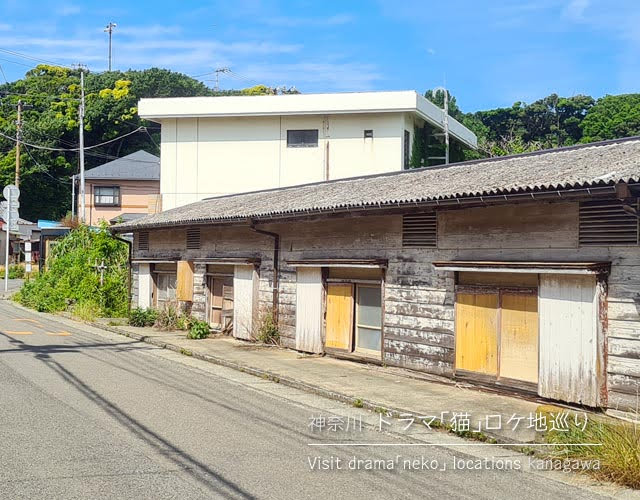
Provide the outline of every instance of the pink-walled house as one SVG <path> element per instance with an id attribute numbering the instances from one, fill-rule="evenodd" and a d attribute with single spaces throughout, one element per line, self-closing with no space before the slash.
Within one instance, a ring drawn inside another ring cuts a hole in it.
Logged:
<path id="1" fill-rule="evenodd" d="M 162 210 L 159 205 L 160 181 L 160 159 L 146 151 L 140 150 L 131 154 L 86 171 L 85 176 L 85 219 L 88 225 L 96 225 L 103 220 L 112 223 L 123 221 L 128 221 Z"/>

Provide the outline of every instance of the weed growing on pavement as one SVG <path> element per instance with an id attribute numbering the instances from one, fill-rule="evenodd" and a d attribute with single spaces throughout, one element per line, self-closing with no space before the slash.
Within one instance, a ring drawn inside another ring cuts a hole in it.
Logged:
<path id="1" fill-rule="evenodd" d="M 364 407 L 364 403 L 362 399 L 358 398 L 353 401 L 353 406 L 356 408 L 362 408 Z"/>
<path id="2" fill-rule="evenodd" d="M 209 336 L 210 332 L 209 324 L 205 321 L 195 320 L 191 320 L 191 326 L 187 335 L 188 338 L 193 339 L 203 339 Z"/>
<path id="3" fill-rule="evenodd" d="M 590 419 L 585 425 L 578 426 L 570 417 L 568 430 L 552 430 L 546 434 L 546 441 L 557 445 L 549 456 L 553 458 L 565 458 L 577 460 L 592 461 L 599 460 L 600 468 L 587 469 L 588 473 L 600 479 L 608 480 L 631 488 L 640 489 L 640 424 L 629 422 L 607 420 L 603 418 Z M 569 444 L 573 445 L 578 443 L 596 443 L 602 446 L 565 446 Z"/>
<path id="4" fill-rule="evenodd" d="M 275 323 L 272 311 L 270 311 L 262 317 L 258 332 L 256 339 L 260 342 L 267 344 L 271 344 L 278 345 L 280 336 L 279 331 Z"/>
<path id="5" fill-rule="evenodd" d="M 129 323 L 131 326 L 140 327 L 153 326 L 157 319 L 158 314 L 156 310 L 151 308 L 142 308 L 138 307 L 130 311 L 129 318 Z"/>

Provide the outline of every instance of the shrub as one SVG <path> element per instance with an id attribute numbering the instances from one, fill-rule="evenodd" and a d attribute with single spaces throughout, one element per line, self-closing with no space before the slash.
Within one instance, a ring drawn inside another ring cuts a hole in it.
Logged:
<path id="1" fill-rule="evenodd" d="M 131 326 L 140 327 L 153 326 L 157 319 L 158 314 L 156 310 L 151 308 L 142 308 L 138 307 L 131 310 L 129 317 L 129 323 Z"/>
<path id="2" fill-rule="evenodd" d="M 31 279 L 27 279 L 16 299 L 24 305 L 40 311 L 51 312 L 66 310 L 71 304 L 75 307 L 87 303 L 96 305 L 99 309 L 98 315 L 114 317 L 126 316 L 128 305 L 128 248 L 126 244 L 114 238 L 108 231 L 108 227 L 105 223 L 98 229 L 80 226 L 56 242 L 47 261 L 47 269 Z M 94 265 L 103 261 L 106 267 L 103 277 L 103 284 L 100 283 L 100 274 Z"/>
<path id="3" fill-rule="evenodd" d="M 257 340 L 263 343 L 270 344 L 278 344 L 280 335 L 276 324 L 275 324 L 272 312 L 267 312 L 263 317 L 260 325 L 258 331 Z"/>
<path id="4" fill-rule="evenodd" d="M 210 333 L 210 329 L 209 325 L 206 321 L 196 320 L 191 320 L 191 325 L 187 337 L 191 339 L 202 339 L 208 337 Z"/>
<path id="5" fill-rule="evenodd" d="M 9 268 L 9 279 L 20 279 L 24 278 L 25 274 L 25 269 L 24 265 L 23 265 L 17 264 L 19 265 L 10 265 Z"/>

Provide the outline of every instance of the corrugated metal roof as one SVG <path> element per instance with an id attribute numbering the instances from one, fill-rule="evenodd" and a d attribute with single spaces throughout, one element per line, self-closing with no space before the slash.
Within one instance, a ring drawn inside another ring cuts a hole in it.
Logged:
<path id="1" fill-rule="evenodd" d="M 160 180 L 160 159 L 144 150 L 140 150 L 130 154 L 89 170 L 85 171 L 85 179 L 103 179 L 142 180 Z"/>
<path id="2" fill-rule="evenodd" d="M 283 188 L 212 198 L 152 215 L 127 223 L 114 226 L 115 231 L 189 224 L 224 222 L 253 218 L 273 218 L 302 215 L 312 213 L 326 213 L 346 209 L 353 210 L 380 207 L 410 205 L 457 198 L 531 192 L 611 184 L 617 182 L 640 182 L 640 137 L 629 138 L 518 155 L 466 162 L 439 167 L 418 169 Z"/>

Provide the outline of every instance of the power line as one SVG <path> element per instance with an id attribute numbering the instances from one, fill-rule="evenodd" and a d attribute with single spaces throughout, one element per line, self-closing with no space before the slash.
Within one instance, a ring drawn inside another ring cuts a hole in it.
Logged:
<path id="1" fill-rule="evenodd" d="M 49 173 L 47 168 L 43 166 L 35 159 L 31 153 L 29 148 L 25 146 L 25 150 L 34 163 L 41 169 L 40 172 L 63 184 L 71 184 L 71 181 L 64 181 L 53 176 Z"/>
<path id="2" fill-rule="evenodd" d="M 9 82 L 4 71 L 2 67 L 2 65 L 0 65 L 0 72 L 1 72 L 4 79 L 7 84 L 9 84 Z"/>
<path id="3" fill-rule="evenodd" d="M 86 150 L 97 148 L 124 138 L 140 131 L 142 131 L 146 128 L 141 126 L 136 129 L 132 131 L 105 142 L 90 146 L 83 147 Z M 80 151 L 81 147 L 75 148 L 54 148 L 50 147 L 31 144 L 21 141 L 21 144 L 24 144 L 35 149 L 47 150 L 50 151 L 70 152 L 74 152 Z M 0 131 L 0 136 L 13 141 L 16 142 L 16 139 L 5 134 Z"/>
<path id="4" fill-rule="evenodd" d="M 8 54 L 37 62 L 41 62 L 52 65 L 66 68 L 68 69 L 72 69 L 71 67 L 60 63 L 47 60 L 35 57 L 15 51 L 7 49 L 0 48 L 0 52 L 3 52 Z"/>

